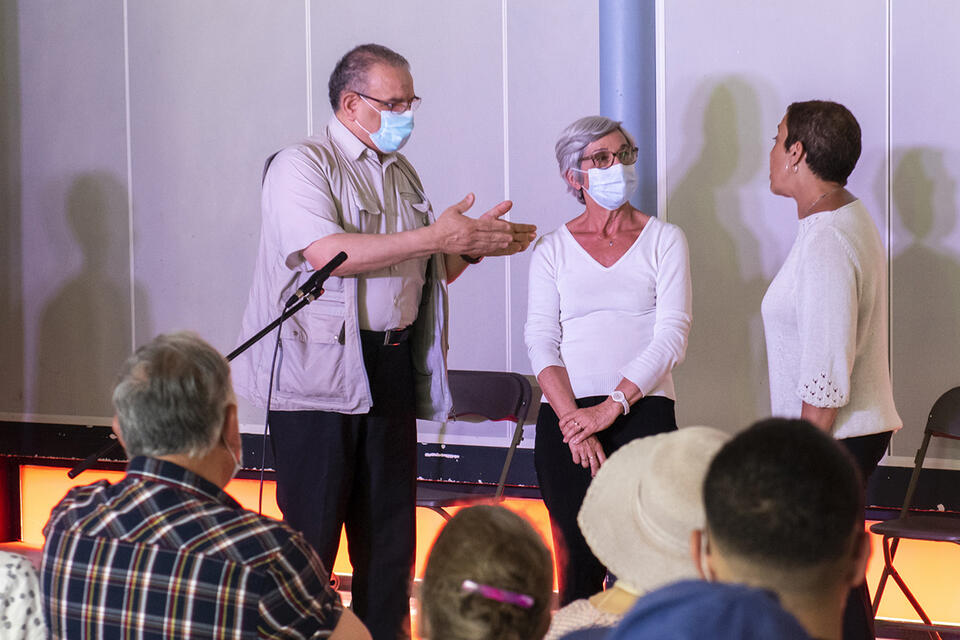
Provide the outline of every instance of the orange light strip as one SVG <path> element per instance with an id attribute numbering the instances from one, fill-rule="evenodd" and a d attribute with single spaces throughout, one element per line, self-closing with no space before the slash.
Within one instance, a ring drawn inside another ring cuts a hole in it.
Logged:
<path id="1" fill-rule="evenodd" d="M 905 580 L 932 619 L 943 624 L 960 624 L 960 584 L 952 577 L 960 575 L 960 546 L 933 542 L 904 541 L 897 552 L 897 566 Z M 66 476 L 67 469 L 37 466 L 23 466 L 20 471 L 21 491 L 21 529 L 23 542 L 39 548 L 43 543 L 42 529 L 52 509 L 71 487 L 84 485 L 101 480 L 115 482 L 124 476 L 124 472 L 89 470 L 73 481 Z M 417 515 L 417 536 L 416 577 L 422 577 L 426 556 L 444 522 L 441 516 L 427 509 L 419 509 Z M 552 550 L 552 539 L 548 515 L 541 500 L 508 499 L 504 505 L 528 518 Z M 887 619 L 918 621 L 918 617 L 893 580 L 888 580 L 878 617 Z M 259 485 L 257 480 L 233 480 L 225 489 L 247 509 L 257 510 Z M 873 551 L 866 578 L 873 594 L 878 583 L 883 563 L 880 537 L 870 533 Z M 263 493 L 263 514 L 280 519 L 281 515 L 276 503 L 274 482 L 266 482 Z M 333 571 L 339 574 L 352 574 L 344 535 Z"/>

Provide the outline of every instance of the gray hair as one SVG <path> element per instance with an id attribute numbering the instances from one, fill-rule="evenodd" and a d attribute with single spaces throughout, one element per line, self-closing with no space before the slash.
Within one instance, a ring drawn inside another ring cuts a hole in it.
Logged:
<path id="1" fill-rule="evenodd" d="M 328 95 L 331 106 L 334 112 L 339 110 L 341 94 L 346 90 L 366 90 L 367 73 L 374 64 L 379 63 L 398 68 L 409 69 L 409 63 L 403 56 L 385 46 L 371 43 L 357 46 L 342 57 L 338 62 L 330 76 L 328 84 Z"/>
<path id="2" fill-rule="evenodd" d="M 578 169 L 585 149 L 589 144 L 619 129 L 631 146 L 636 146 L 634 139 L 622 126 L 621 122 L 612 120 L 603 116 L 587 116 L 572 123 L 561 134 L 555 146 L 555 150 L 561 176 L 568 189 L 580 203 L 585 203 L 581 189 L 574 189 L 566 180 L 567 172 L 573 169 Z M 582 175 L 574 171 L 578 183 L 583 184 Z"/>
<path id="3" fill-rule="evenodd" d="M 210 451 L 221 435 L 226 408 L 235 402 L 228 363 L 220 353 L 194 333 L 181 332 L 158 336 L 140 347 L 125 363 L 112 398 L 122 439 L 129 457 L 142 455 L 154 457 L 178 453 L 198 458 Z"/>

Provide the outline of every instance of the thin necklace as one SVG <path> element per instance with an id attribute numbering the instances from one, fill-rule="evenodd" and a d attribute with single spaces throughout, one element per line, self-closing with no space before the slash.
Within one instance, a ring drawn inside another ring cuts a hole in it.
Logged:
<path id="1" fill-rule="evenodd" d="M 813 201 L 806 211 L 804 215 L 809 215 L 813 208 L 818 203 L 826 197 L 844 188 L 841 186 L 830 191 L 822 193 L 820 196 Z"/>

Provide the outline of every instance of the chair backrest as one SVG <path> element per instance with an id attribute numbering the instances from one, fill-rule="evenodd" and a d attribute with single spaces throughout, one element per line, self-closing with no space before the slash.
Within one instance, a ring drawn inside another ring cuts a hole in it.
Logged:
<path id="1" fill-rule="evenodd" d="M 530 382 L 521 374 L 508 372 L 450 370 L 448 376 L 453 402 L 451 417 L 456 418 L 468 415 L 478 415 L 490 420 L 512 420 L 520 424 L 524 422 L 530 406 L 532 392 Z"/>
<path id="2" fill-rule="evenodd" d="M 932 437 L 942 437 L 954 439 L 960 439 L 960 387 L 954 387 L 941 395 L 935 402 L 930 411 L 921 444 L 915 455 L 914 466 L 908 485 L 903 504 L 900 511 L 900 518 L 906 517 L 912 507 L 919 476 Z"/>
<path id="3" fill-rule="evenodd" d="M 935 436 L 960 439 L 960 386 L 951 389 L 941 395 L 934 404 L 929 414 L 925 431 Z"/>

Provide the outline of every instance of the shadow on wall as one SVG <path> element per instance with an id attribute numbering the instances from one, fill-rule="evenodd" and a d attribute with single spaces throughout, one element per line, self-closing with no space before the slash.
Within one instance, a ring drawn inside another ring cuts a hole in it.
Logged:
<path id="1" fill-rule="evenodd" d="M 37 401 L 36 412 L 42 414 L 108 417 L 112 415 L 111 394 L 120 366 L 131 350 L 131 318 L 127 191 L 123 184 L 110 174 L 93 171 L 76 177 L 68 192 L 66 205 L 68 222 L 83 255 L 81 272 L 65 283 L 54 297 L 45 304 L 41 316 L 40 338 L 35 395 Z M 150 318 L 143 294 L 137 287 L 137 313 Z"/>
<path id="2" fill-rule="evenodd" d="M 681 425 L 706 424 L 730 430 L 738 429 L 769 412 L 765 351 L 759 305 L 768 282 L 762 275 L 759 244 L 749 217 L 759 211 L 759 199 L 766 194 L 743 188 L 766 166 L 765 132 L 756 89 L 740 78 L 732 77 L 704 83 L 692 99 L 684 119 L 685 147 L 701 147 L 683 152 L 682 158 L 697 158 L 669 194 L 667 219 L 683 228 L 690 246 L 694 317 L 685 363 L 677 370 L 678 421 Z"/>
<path id="3" fill-rule="evenodd" d="M 960 384 L 960 246 L 949 246 L 947 238 L 955 238 L 957 216 L 956 181 L 947 171 L 941 150 L 930 148 L 910 148 L 893 151 L 894 173 L 892 187 L 896 235 L 891 283 L 893 385 L 896 405 L 906 428 L 893 441 L 894 454 L 911 456 L 919 446 L 930 407 L 941 393 Z M 951 447 L 955 451 L 950 456 L 931 451 L 933 457 L 960 457 L 960 447 Z"/>
<path id="4" fill-rule="evenodd" d="M 0 249 L 0 364 L 0 412 L 21 413 L 24 407 L 24 345 L 22 267 L 21 137 L 19 27 L 17 3 L 3 1 L 0 5 L 0 142 Z"/>

